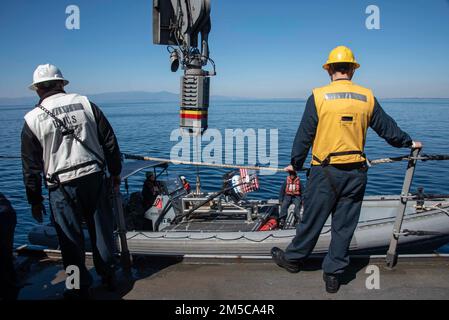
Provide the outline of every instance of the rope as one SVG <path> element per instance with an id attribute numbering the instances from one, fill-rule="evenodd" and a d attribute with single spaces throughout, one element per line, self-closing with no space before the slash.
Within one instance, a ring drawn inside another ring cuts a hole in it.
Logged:
<path id="1" fill-rule="evenodd" d="M 449 218 L 449 211 L 445 209 L 444 209 L 440 207 L 444 205 L 441 203 L 437 204 L 429 207 L 427 206 L 423 207 L 423 209 L 427 211 L 432 210 L 436 210 L 442 212 L 448 216 Z"/>
<path id="2" fill-rule="evenodd" d="M 233 164 L 221 164 L 201 162 L 193 162 L 189 161 L 175 160 L 160 158 L 143 156 L 128 154 L 122 154 L 126 159 L 130 159 L 148 161 L 154 161 L 158 162 L 178 164 L 187 165 L 212 167 L 221 168 L 227 168 L 231 169 L 240 168 L 250 170 L 265 170 L 277 172 L 285 172 L 283 168 L 266 167 L 256 166 L 245 166 Z M 436 161 L 449 160 L 449 155 L 427 155 L 423 155 L 415 158 L 408 155 L 393 157 L 377 159 L 369 161 L 368 162 L 370 166 L 389 163 L 412 160 L 412 159 L 424 161 Z M 300 170 L 303 171 L 307 171 L 307 167 Z"/>
<path id="3" fill-rule="evenodd" d="M 197 166 L 203 166 L 221 168 L 227 168 L 231 169 L 240 168 L 250 170 L 266 170 L 278 172 L 284 172 L 283 168 L 266 167 L 254 166 L 248 166 L 224 164 L 220 164 L 201 162 L 196 162 L 177 160 L 173 160 L 153 157 L 139 156 L 140 155 L 123 154 L 126 159 L 130 159 L 148 161 L 152 161 L 168 163 L 177 164 Z"/>
<path id="4" fill-rule="evenodd" d="M 440 161 L 449 160 L 449 155 L 427 155 L 425 154 L 420 157 L 418 157 L 418 160 L 427 161 Z"/>
<path id="5" fill-rule="evenodd" d="M 396 233 L 396 235 L 405 236 L 438 236 L 445 235 L 444 233 L 431 231 L 416 230 L 412 230 L 404 229 L 403 232 L 399 233 Z"/>
<path id="6" fill-rule="evenodd" d="M 449 155 L 431 155 L 423 154 L 423 155 L 416 157 L 411 157 L 408 155 L 393 157 L 377 159 L 368 161 L 369 165 L 373 165 L 389 163 L 404 161 L 414 160 L 427 161 L 440 161 L 449 160 Z"/>
<path id="7" fill-rule="evenodd" d="M 249 238 L 244 235 L 242 235 L 232 238 L 223 238 L 216 235 L 208 236 L 210 237 L 198 238 L 192 237 L 191 235 L 176 237 L 173 236 L 167 237 L 167 234 L 156 236 L 150 236 L 143 232 L 137 232 L 132 236 L 127 238 L 127 240 L 132 240 L 138 236 L 142 236 L 148 239 L 166 239 L 164 238 L 171 239 L 188 239 L 193 241 L 210 240 L 214 239 L 222 241 L 227 241 L 246 240 L 252 242 L 259 243 L 264 241 L 270 238 L 277 239 L 292 238 L 296 236 L 294 235 L 278 236 L 271 233 L 264 237 L 260 239 L 255 239 Z"/>
<path id="8" fill-rule="evenodd" d="M 167 163 L 186 165 L 200 166 L 222 168 L 234 169 L 239 168 L 250 170 L 256 170 L 258 171 L 265 170 L 277 172 L 285 172 L 283 168 L 266 167 L 256 166 L 245 166 L 234 164 L 220 164 L 201 162 L 195 162 L 178 160 L 174 160 L 154 157 L 150 157 L 123 153 L 123 156 L 127 159 L 149 161 L 153 161 Z M 370 166 L 381 164 L 393 163 L 403 161 L 408 161 L 413 159 L 423 161 L 442 161 L 449 160 L 449 155 L 432 155 L 422 154 L 424 155 L 414 158 L 408 155 L 370 160 L 368 162 Z M 15 156 L 10 156 L 0 155 L 0 159 L 21 159 L 21 157 Z M 307 167 L 300 170 L 303 171 L 307 171 Z"/>
<path id="9" fill-rule="evenodd" d="M 396 237 L 397 236 L 438 236 L 445 235 L 445 233 L 437 232 L 433 231 L 413 230 L 405 229 L 401 232 L 398 232 L 394 233 Z M 429 207 L 427 206 L 423 206 L 423 210 L 428 211 L 434 210 L 439 211 L 445 214 L 449 217 L 449 211 L 442 208 L 440 207 L 444 204 L 440 203 Z"/>
<path id="10" fill-rule="evenodd" d="M 405 157 L 389 158 L 385 158 L 373 160 L 368 160 L 369 165 L 371 166 L 381 164 L 392 163 L 397 162 L 404 161 L 409 159 L 409 156 L 403 156 Z"/>
<path id="11" fill-rule="evenodd" d="M 196 168 L 196 193 L 199 194 L 201 193 L 201 185 L 200 170 L 200 166 L 197 165 Z M 200 159 L 201 153 L 199 146 L 199 144 L 202 144 L 201 139 L 200 140 L 197 136 L 196 141 L 197 155 L 197 159 Z"/>

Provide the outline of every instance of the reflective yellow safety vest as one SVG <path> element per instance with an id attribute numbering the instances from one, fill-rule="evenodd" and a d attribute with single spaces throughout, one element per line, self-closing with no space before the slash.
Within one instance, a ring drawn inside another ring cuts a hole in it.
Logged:
<path id="1" fill-rule="evenodd" d="M 318 125 L 312 149 L 312 165 L 343 164 L 362 162 L 366 160 L 364 153 L 364 148 L 366 139 L 366 135 L 374 109 L 374 97 L 372 91 L 368 89 L 357 85 L 348 80 L 340 80 L 323 87 L 314 89 L 313 91 L 318 118 Z"/>

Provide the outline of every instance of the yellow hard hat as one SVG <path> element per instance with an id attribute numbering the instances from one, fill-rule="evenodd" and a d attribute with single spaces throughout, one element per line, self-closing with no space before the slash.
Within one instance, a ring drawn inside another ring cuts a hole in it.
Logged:
<path id="1" fill-rule="evenodd" d="M 339 63 L 350 63 L 354 64 L 355 68 L 356 69 L 360 67 L 360 66 L 355 59 L 353 52 L 348 47 L 344 46 L 339 46 L 335 48 L 330 52 L 327 62 L 323 65 L 324 69 L 328 70 L 330 64 Z"/>

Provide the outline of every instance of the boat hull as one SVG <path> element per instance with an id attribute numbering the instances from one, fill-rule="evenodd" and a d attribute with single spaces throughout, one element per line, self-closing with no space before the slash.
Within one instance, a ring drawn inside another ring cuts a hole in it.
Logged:
<path id="1" fill-rule="evenodd" d="M 218 233 L 199 233 L 195 234 L 179 232 L 175 233 L 128 232 L 128 245 L 130 252 L 138 254 L 171 255 L 207 255 L 260 256 L 269 255 L 271 248 L 275 247 L 286 248 L 296 234 L 296 229 L 291 230 L 284 230 L 261 232 L 248 232 L 238 233 L 234 232 Z M 423 216 L 407 217 L 402 225 L 404 229 L 437 232 L 442 235 L 414 236 L 404 236 L 400 238 L 399 247 L 400 252 L 407 253 L 424 253 L 435 250 L 449 241 L 449 218 L 444 214 L 434 213 Z M 385 254 L 388 247 L 392 232 L 394 220 L 390 219 L 379 224 L 359 226 L 355 232 L 350 247 L 350 251 L 356 253 Z M 315 254 L 325 254 L 328 250 L 331 238 L 330 231 L 321 234 L 313 252 Z"/>
<path id="2" fill-rule="evenodd" d="M 197 255 L 262 256 L 269 255 L 271 248 L 275 247 L 286 248 L 296 234 L 296 229 L 259 232 L 182 232 L 178 231 L 154 232 L 143 232 L 131 231 L 127 232 L 127 241 L 129 250 L 132 254 L 153 255 L 170 255 L 174 256 Z M 350 252 L 360 254 L 385 254 L 391 239 L 398 199 L 397 197 L 367 197 L 364 202 L 360 221 L 350 245 Z M 416 236 L 418 235 L 401 236 L 399 242 L 399 252 L 406 253 L 425 253 L 430 252 L 449 242 L 449 218 L 446 213 L 436 208 L 418 212 L 414 208 L 415 202 L 409 202 L 406 215 L 403 222 L 402 230 L 426 231 L 427 235 Z M 55 229 L 50 226 L 41 226 L 32 230 L 29 235 L 30 244 L 41 245 L 56 249 L 58 245 Z M 330 225 L 330 219 L 323 229 L 313 253 L 318 254 L 325 254 L 328 250 L 331 238 Z M 429 201 L 426 207 L 431 208 L 443 201 Z M 449 207 L 449 203 L 445 201 L 446 206 L 441 207 L 446 211 Z M 377 211 L 379 219 L 375 218 Z M 118 240 L 117 242 L 118 250 L 120 250 Z"/>

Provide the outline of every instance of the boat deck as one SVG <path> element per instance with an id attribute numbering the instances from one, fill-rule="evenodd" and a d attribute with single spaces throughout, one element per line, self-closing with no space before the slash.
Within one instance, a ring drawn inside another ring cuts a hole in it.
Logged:
<path id="1" fill-rule="evenodd" d="M 322 278 L 321 259 L 312 257 L 306 265 L 305 270 L 297 274 L 291 274 L 280 268 L 265 257 L 254 260 L 236 259 L 218 259 L 134 257 L 134 266 L 130 277 L 119 272 L 117 292 L 111 293 L 100 287 L 100 281 L 91 266 L 91 272 L 95 279 L 92 295 L 94 299 L 136 299 L 140 300 L 153 299 L 164 300 L 178 299 L 182 300 L 209 299 L 259 300 L 298 299 L 449 299 L 449 255 L 428 255 L 426 256 L 401 256 L 395 270 L 388 270 L 385 266 L 384 259 L 380 257 L 362 257 L 354 258 L 348 271 L 344 277 L 342 287 L 338 293 L 332 295 L 325 292 Z M 19 299 L 25 300 L 46 299 L 61 299 L 65 279 L 60 260 L 56 257 L 42 256 L 32 258 L 33 262 L 22 263 L 22 271 L 28 275 L 24 280 L 25 286 L 19 294 Z M 366 289 L 369 266 L 378 266 L 380 273 L 380 289 Z M 88 260 L 88 266 L 92 263 Z"/>
<path id="2" fill-rule="evenodd" d="M 164 231 L 177 231 L 184 232 L 188 231 L 195 232 L 249 232 L 253 231 L 256 225 L 257 225 L 257 221 L 253 221 L 249 222 L 243 219 L 238 220 L 236 219 L 225 219 L 219 217 L 206 220 L 208 219 L 198 219 L 190 221 L 185 221 L 178 224 L 171 225 L 164 229 Z"/>

